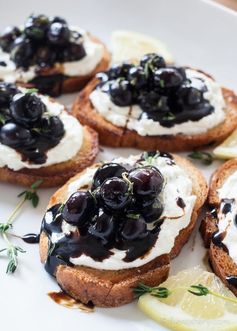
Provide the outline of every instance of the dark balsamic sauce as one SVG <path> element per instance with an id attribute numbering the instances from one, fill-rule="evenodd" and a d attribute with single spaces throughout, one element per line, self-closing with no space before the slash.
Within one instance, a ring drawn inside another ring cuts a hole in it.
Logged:
<path id="1" fill-rule="evenodd" d="M 76 300 L 65 293 L 66 292 L 61 291 L 59 292 L 49 292 L 48 295 L 54 302 L 58 304 L 67 308 L 77 308 L 85 312 L 93 312 L 94 310 L 94 306 L 92 302 L 87 303 L 89 304 L 84 304 Z"/>
<path id="2" fill-rule="evenodd" d="M 52 75 L 48 75 L 46 76 L 40 75 L 31 80 L 29 83 L 30 84 L 39 90 L 39 92 L 43 94 L 47 94 L 54 97 L 58 96 L 62 94 L 63 84 L 67 76 L 62 74 L 54 74 Z"/>
<path id="3" fill-rule="evenodd" d="M 222 241 L 223 241 L 226 235 L 226 232 L 221 232 L 217 231 L 213 234 L 212 239 L 213 244 L 223 249 L 225 252 L 229 253 L 228 248 L 224 245 Z"/>
<path id="4" fill-rule="evenodd" d="M 38 234 L 32 233 L 28 233 L 21 237 L 21 239 L 25 242 L 29 244 L 35 244 L 39 243 L 40 235 Z"/>
<path id="5" fill-rule="evenodd" d="M 226 279 L 229 284 L 236 288 L 237 288 L 237 275 L 232 275 L 234 276 L 227 276 Z"/>
<path id="6" fill-rule="evenodd" d="M 6 67 L 7 65 L 8 64 L 4 61 L 0 61 L 0 66 Z"/>
<path id="7" fill-rule="evenodd" d="M 126 250 L 126 254 L 123 260 L 126 262 L 130 262 L 145 255 L 154 245 L 158 236 L 162 222 L 159 222 L 152 231 L 147 231 L 146 237 L 130 241 L 124 241 L 115 237 L 106 244 L 104 244 L 100 239 L 93 236 L 84 229 L 84 231 L 77 231 L 66 235 L 62 233 L 62 226 L 63 219 L 60 210 L 61 204 L 57 204 L 49 209 L 47 213 L 51 212 L 52 214 L 53 221 L 48 223 L 45 216 L 42 223 L 41 231 L 47 235 L 49 240 L 49 254 L 45 264 L 46 271 L 52 275 L 55 275 L 56 268 L 60 265 L 67 265 L 71 266 L 74 265 L 70 262 L 70 258 L 75 258 L 79 257 L 83 254 L 90 257 L 96 261 L 101 262 L 114 254 L 110 249 L 114 248 L 121 250 Z M 52 233 L 63 234 L 54 245 L 51 241 L 51 237 Z"/>
<path id="8" fill-rule="evenodd" d="M 182 209 L 184 209 L 186 205 L 184 201 L 181 197 L 178 197 L 176 202 L 178 206 Z"/>
<path id="9" fill-rule="evenodd" d="M 225 215 L 230 212 L 231 212 L 232 208 L 232 204 L 234 203 L 234 199 L 222 199 L 221 203 L 225 205 L 222 208 L 221 212 Z"/>

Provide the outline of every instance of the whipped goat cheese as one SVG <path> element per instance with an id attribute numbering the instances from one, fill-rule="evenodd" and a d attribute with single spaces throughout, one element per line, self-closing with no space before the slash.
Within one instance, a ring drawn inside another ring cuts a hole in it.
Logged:
<path id="1" fill-rule="evenodd" d="M 212 79 L 203 73 L 200 72 L 193 69 L 186 69 L 186 75 L 188 79 L 199 78 L 203 80 L 208 90 L 204 94 L 204 98 L 210 102 L 214 109 L 212 113 L 203 117 L 199 120 L 194 122 L 189 120 L 180 124 L 176 124 L 170 128 L 162 126 L 159 122 L 152 119 L 147 118 L 147 114 L 137 105 L 122 107 L 115 105 L 111 100 L 109 95 L 98 88 L 93 91 L 90 96 L 90 100 L 97 111 L 106 119 L 110 122 L 120 127 L 126 127 L 131 130 L 135 130 L 140 136 L 147 136 L 185 134 L 191 134 L 193 135 L 203 133 L 216 126 L 225 120 L 225 102 L 222 93 L 221 87 Z"/>
<path id="2" fill-rule="evenodd" d="M 36 95 L 41 98 L 42 102 L 46 105 L 47 111 L 51 116 L 58 116 L 62 122 L 64 126 L 65 133 L 63 137 L 57 145 L 46 152 L 47 158 L 46 162 L 42 164 L 36 164 L 30 163 L 26 161 L 22 161 L 22 155 L 14 149 L 10 147 L 0 143 L 0 167 L 6 166 L 11 169 L 15 171 L 19 170 L 23 168 L 34 169 L 45 167 L 55 164 L 70 160 L 71 158 L 75 156 L 80 149 L 83 141 L 83 128 L 76 118 L 68 114 L 65 110 L 63 105 L 51 100 L 49 97 L 40 95 Z"/>
<path id="3" fill-rule="evenodd" d="M 164 221 L 161 226 L 159 234 L 153 247 L 143 256 L 129 262 L 123 260 L 126 254 L 126 250 L 111 249 L 112 255 L 102 261 L 96 261 L 89 256 L 82 254 L 78 257 L 70 257 L 70 262 L 76 265 L 80 265 L 87 266 L 99 269 L 116 270 L 137 267 L 141 266 L 161 255 L 169 253 L 174 245 L 175 239 L 181 230 L 186 227 L 190 223 L 191 217 L 197 196 L 193 195 L 192 182 L 185 171 L 178 165 L 170 161 L 169 157 L 159 157 L 153 159 L 152 164 L 158 168 L 164 178 L 164 186 L 160 196 L 161 201 L 164 207 L 161 217 Z M 80 178 L 71 183 L 68 187 L 67 198 L 77 190 L 87 185 L 90 187 L 94 174 L 97 169 L 96 165 L 86 170 Z M 131 156 L 127 159 L 123 158 L 119 158 L 112 161 L 122 164 L 127 164 L 134 165 L 141 155 L 137 156 Z M 74 232 L 76 227 L 68 225 L 67 227 L 62 226 L 62 234 L 68 234 L 69 231 Z M 51 236 L 51 240 L 55 243 L 62 237 Z M 46 212 L 46 220 L 52 221 L 52 216 L 48 215 L 50 211 Z M 185 204 L 181 207 L 177 202 L 181 198 Z"/>
<path id="4" fill-rule="evenodd" d="M 91 73 L 96 67 L 101 60 L 103 56 L 103 47 L 102 45 L 92 41 L 88 34 L 82 29 L 76 28 L 77 31 L 82 34 L 83 38 L 83 45 L 85 49 L 86 55 L 81 60 L 61 63 L 55 63 L 55 69 L 60 69 L 58 70 L 67 76 L 83 76 Z M 9 53 L 3 52 L 0 48 L 0 60 L 6 64 L 6 66 L 0 66 L 0 80 L 4 80 L 5 82 L 14 83 L 19 81 L 25 83 L 30 81 L 36 77 L 37 75 L 36 71 L 37 67 L 35 66 L 30 66 L 26 71 L 21 68 L 16 68 L 15 62 L 11 61 Z"/>
<path id="5" fill-rule="evenodd" d="M 227 248 L 229 252 L 229 256 L 233 259 L 236 264 L 237 262 L 237 226 L 235 218 L 237 214 L 237 171 L 236 171 L 228 177 L 224 182 L 222 186 L 218 191 L 219 198 L 220 200 L 227 199 L 233 199 L 233 203 L 231 203 L 231 208 L 227 213 L 223 213 L 221 207 L 218 215 L 218 226 L 219 232 L 224 234 L 222 242 Z"/>

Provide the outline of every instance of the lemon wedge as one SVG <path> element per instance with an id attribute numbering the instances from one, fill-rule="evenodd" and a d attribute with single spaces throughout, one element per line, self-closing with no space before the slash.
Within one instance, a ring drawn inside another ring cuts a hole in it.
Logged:
<path id="1" fill-rule="evenodd" d="M 236 158 L 237 156 L 237 129 L 232 132 L 232 133 L 224 142 L 215 148 L 213 152 L 216 157 L 223 159 L 227 159 Z"/>
<path id="2" fill-rule="evenodd" d="M 111 42 L 112 40 L 112 63 L 120 63 L 124 61 L 129 61 L 134 63 L 138 63 L 140 59 L 144 54 L 151 53 L 157 53 L 162 56 L 163 56 L 167 63 L 173 63 L 173 57 L 167 48 L 165 44 L 164 44 L 159 40 L 155 38 L 151 37 L 147 35 L 125 30 L 117 30 L 112 33 Z"/>
<path id="3" fill-rule="evenodd" d="M 172 330 L 179 331 L 237 331 L 237 304 L 223 299 L 210 294 L 203 296 L 197 296 L 188 292 L 187 289 L 192 285 L 201 284 L 212 291 L 229 298 L 236 299 L 234 295 L 221 281 L 217 276 L 212 273 L 203 270 L 199 266 L 179 272 L 176 276 L 171 276 L 163 283 L 158 286 L 170 289 L 171 293 L 167 298 L 158 298 L 149 294 L 146 294 L 140 297 L 138 303 L 139 308 L 152 319 Z"/>

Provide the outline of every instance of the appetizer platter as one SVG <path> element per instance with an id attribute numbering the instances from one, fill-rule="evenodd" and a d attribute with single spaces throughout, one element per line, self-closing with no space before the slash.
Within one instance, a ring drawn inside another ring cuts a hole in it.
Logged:
<path id="1" fill-rule="evenodd" d="M 233 71 L 237 49 L 231 42 L 237 27 L 236 14 L 210 2 L 201 0 L 163 1 L 128 2 L 126 12 L 119 3 L 115 13 L 111 3 L 103 0 L 99 6 L 93 3 L 93 11 L 85 1 L 75 2 L 71 8 L 63 0 L 56 12 L 51 3 L 38 4 L 31 15 L 23 5 L 16 19 L 7 14 L 1 24 L 0 49 L 0 235 L 1 290 L 0 307 L 2 312 L 1 323 L 6 330 L 41 330 L 45 327 L 64 331 L 67 327 L 106 330 L 186 330 L 237 331 L 236 183 L 237 179 L 237 80 Z M 129 18 L 135 7 L 137 12 L 132 23 Z M 177 13 L 183 16 L 182 23 L 176 20 Z M 109 15 L 106 24 L 103 18 L 106 11 Z M 207 29 L 210 19 L 214 29 Z M 186 29 L 192 20 L 192 29 Z"/>

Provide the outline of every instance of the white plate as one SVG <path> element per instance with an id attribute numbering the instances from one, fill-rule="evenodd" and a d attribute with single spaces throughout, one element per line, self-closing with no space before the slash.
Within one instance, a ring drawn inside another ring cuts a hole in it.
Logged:
<path id="1" fill-rule="evenodd" d="M 146 33 L 156 36 L 167 43 L 178 62 L 201 68 L 212 74 L 225 85 L 234 89 L 237 85 L 236 65 L 237 53 L 236 35 L 237 27 L 237 17 L 235 13 L 213 3 L 196 0 L 182 0 L 176 1 L 168 0 L 135 0 L 125 1 L 97 0 L 73 1 L 68 0 L 52 1 L 41 0 L 36 2 L 33 8 L 31 0 L 16 2 L 11 0 L 2 4 L 1 17 L 1 29 L 9 24 L 20 24 L 30 12 L 62 15 L 72 23 L 77 24 L 91 31 L 108 43 L 111 30 L 117 29 L 129 29 Z M 20 256 L 20 266 L 14 275 L 10 276 L 5 275 L 6 261 L 0 257 L 0 329 L 9 331 L 18 330 L 30 331 L 55 330 L 59 331 L 68 330 L 81 330 L 85 331 L 98 330 L 128 331 L 135 330 L 166 330 L 145 317 L 136 307 L 136 302 L 120 308 L 108 309 L 96 309 L 95 313 L 89 314 L 83 313 L 78 310 L 70 310 L 57 305 L 47 297 L 47 292 L 59 289 L 56 282 L 47 275 L 39 261 L 38 247 L 17 242 L 27 250 L 26 254 Z M 40 190 L 40 206 L 35 210 L 28 205 L 24 209 L 14 225 L 14 233 L 21 234 L 39 231 L 41 221 L 48 199 L 54 190 Z M 196 231 L 177 259 L 172 262 L 172 272 L 197 264 L 202 264 L 205 253 L 198 231 Z M 17 194 L 23 189 L 9 185 L 0 184 L 0 219 L 4 220 L 18 202 Z M 138 151 L 129 149 L 105 150 L 97 159 L 110 159 L 116 155 L 127 155 Z M 216 162 L 213 166 L 201 167 L 207 179 L 218 163 Z M 71 96 L 60 98 L 66 104 L 72 100 Z M 0 240 L 0 249 L 5 244 Z"/>

